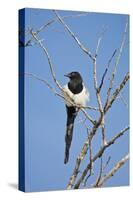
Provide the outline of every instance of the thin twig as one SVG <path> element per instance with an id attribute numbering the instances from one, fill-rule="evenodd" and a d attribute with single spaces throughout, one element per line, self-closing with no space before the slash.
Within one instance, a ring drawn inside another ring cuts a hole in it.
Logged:
<path id="1" fill-rule="evenodd" d="M 111 159 L 111 156 L 109 156 L 104 166 L 103 167 L 103 173 L 104 171 L 108 165 Z"/>
<path id="2" fill-rule="evenodd" d="M 119 93 L 119 96 L 123 103 L 126 107 L 128 110 L 128 103 L 127 102 L 121 93 Z"/>
<path id="3" fill-rule="evenodd" d="M 104 81 L 104 80 L 110 66 L 111 62 L 117 51 L 116 48 L 112 55 L 107 64 L 107 67 L 106 67 L 102 77 L 101 82 L 99 86 L 99 90 L 100 92 L 103 85 Z"/>
<path id="4" fill-rule="evenodd" d="M 103 176 L 99 182 L 96 186 L 97 187 L 101 187 L 107 180 L 113 176 L 114 176 L 114 175 L 126 162 L 129 158 L 129 154 L 128 154 L 118 162 L 116 164 L 113 168 L 107 175 Z"/>
<path id="5" fill-rule="evenodd" d="M 24 75 L 26 75 L 36 79 L 37 80 L 38 80 L 44 83 L 55 95 L 60 97 L 64 99 L 64 96 L 56 91 L 48 82 L 47 80 L 46 82 L 46 80 L 39 77 L 31 73 L 29 73 L 25 72 Z"/>
<path id="6" fill-rule="evenodd" d="M 105 130 L 105 127 L 104 116 L 103 119 L 101 123 L 102 137 L 102 141 L 103 145 L 106 145 Z"/>
<path id="7" fill-rule="evenodd" d="M 90 177 L 92 175 L 93 171 L 93 159 L 92 146 L 92 140 L 90 136 L 89 143 L 89 152 L 90 156 L 89 154 L 90 158 L 90 166 L 91 164 L 90 169 Z"/>
<path id="8" fill-rule="evenodd" d="M 98 187 L 99 183 L 100 182 L 104 171 L 107 166 L 108 165 L 111 158 L 110 155 L 107 161 L 103 167 L 103 159 L 101 155 L 101 161 L 99 174 L 97 179 L 95 183 L 95 184 L 92 185 L 92 187 Z"/>
<path id="9" fill-rule="evenodd" d="M 101 41 L 107 29 L 106 29 L 104 25 L 100 34 L 98 34 L 99 36 L 97 42 L 97 44 L 95 53 L 95 57 L 99 56 L 98 55 L 98 53 Z"/>
<path id="10" fill-rule="evenodd" d="M 127 102 L 122 93 L 123 92 L 120 92 L 118 97 L 120 98 L 123 103 L 126 107 L 128 110 L 128 106 L 129 107 Z M 116 88 L 115 82 L 114 85 Z"/>
<path id="11" fill-rule="evenodd" d="M 97 186 L 99 183 L 101 179 L 103 171 L 103 160 L 101 155 L 101 157 L 100 168 L 98 177 L 96 181 L 96 182 L 93 187 L 97 187 Z"/>
<path id="12" fill-rule="evenodd" d="M 104 107 L 104 112 L 108 112 L 107 111 L 112 105 L 115 100 L 125 85 L 129 79 L 130 78 L 129 75 L 129 71 L 125 76 L 121 83 L 120 84 L 116 89 L 115 91 L 108 102 L 107 106 L 106 103 Z"/>
<path id="13" fill-rule="evenodd" d="M 99 111 L 99 108 L 91 106 L 83 106 L 85 107 L 81 107 L 83 108 L 92 110 Z"/>
<path id="14" fill-rule="evenodd" d="M 87 132 L 87 136 L 88 135 L 89 129 L 85 122 L 86 120 L 86 116 L 84 119 L 80 117 L 82 116 L 78 115 L 79 121 L 76 123 L 81 123 L 83 125 Z"/>

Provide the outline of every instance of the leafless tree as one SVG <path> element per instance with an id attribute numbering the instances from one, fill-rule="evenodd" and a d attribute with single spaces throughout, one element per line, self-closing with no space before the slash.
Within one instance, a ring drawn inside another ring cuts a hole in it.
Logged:
<path id="1" fill-rule="evenodd" d="M 34 74 L 30 73 L 25 73 L 26 76 L 29 76 L 38 80 L 45 84 L 58 98 L 64 99 L 64 95 L 67 95 L 67 100 L 72 105 L 78 107 L 72 99 L 66 94 L 61 84 L 56 78 L 55 67 L 53 66 L 52 59 L 46 46 L 44 41 L 39 37 L 39 33 L 43 31 L 47 28 L 53 23 L 57 22 L 61 24 L 69 35 L 77 45 L 77 48 L 80 48 L 81 51 L 88 56 L 92 63 L 93 71 L 93 82 L 97 103 L 97 107 L 95 106 L 79 107 L 80 111 L 84 114 L 85 120 L 80 117 L 80 123 L 82 123 L 84 128 L 87 132 L 87 137 L 83 144 L 82 148 L 79 153 L 75 161 L 75 166 L 73 170 L 72 169 L 72 174 L 69 178 L 66 188 L 69 189 L 76 189 L 81 187 L 81 185 L 86 186 L 89 178 L 95 173 L 93 169 L 97 159 L 101 160 L 100 164 L 99 173 L 94 183 L 87 187 L 100 187 L 120 169 L 126 162 L 129 158 L 129 154 L 123 156 L 123 158 L 115 164 L 115 166 L 106 174 L 104 174 L 105 169 L 110 162 L 111 156 L 108 157 L 106 163 L 104 163 L 103 158 L 104 152 L 118 140 L 120 140 L 123 135 L 128 134 L 129 127 L 128 125 L 121 130 L 112 138 L 108 141 L 106 139 L 105 120 L 105 116 L 112 107 L 118 96 L 127 107 L 127 103 L 124 98 L 121 92 L 129 80 L 129 72 L 127 72 L 121 81 L 118 86 L 115 86 L 115 78 L 117 78 L 117 71 L 120 59 L 124 48 L 128 27 L 128 19 L 125 24 L 125 28 L 119 50 L 114 49 L 108 61 L 100 81 L 98 84 L 97 69 L 97 59 L 99 52 L 99 48 L 104 34 L 103 33 L 98 37 L 95 53 L 93 54 L 90 49 L 85 47 L 85 46 L 76 35 L 64 21 L 66 18 L 79 17 L 87 15 L 87 13 L 83 14 L 74 15 L 70 15 L 61 17 L 57 11 L 53 10 L 54 15 L 55 13 L 55 18 L 44 24 L 39 28 L 35 31 L 30 27 L 25 31 L 21 31 L 20 34 L 26 34 L 30 35 L 30 39 L 27 40 L 25 44 L 20 41 L 20 45 L 24 47 L 29 46 L 34 46 L 36 43 L 44 53 L 44 59 L 47 59 L 53 81 L 53 86 L 46 80 L 39 77 Z M 113 59 L 116 59 L 114 67 L 110 76 L 110 83 L 108 88 L 106 92 L 106 101 L 104 102 L 102 98 L 101 93 L 102 88 L 105 83 L 105 79 L 107 75 L 111 63 Z M 100 129 L 101 131 L 102 145 L 94 156 L 93 153 L 92 143 L 97 134 Z M 93 119 L 89 114 L 88 110 L 92 110 L 94 112 L 98 112 L 99 114 L 98 118 Z M 81 167 L 83 162 L 86 157 L 89 157 L 89 160 L 83 171 L 81 173 Z M 91 125 L 91 130 L 85 121 L 86 119 Z M 113 87 L 116 87 L 115 91 L 112 94 Z"/>

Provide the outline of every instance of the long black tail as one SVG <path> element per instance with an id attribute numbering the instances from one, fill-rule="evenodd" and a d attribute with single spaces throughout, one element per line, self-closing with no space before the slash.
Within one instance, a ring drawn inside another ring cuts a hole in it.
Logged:
<path id="1" fill-rule="evenodd" d="M 70 107 L 66 106 L 67 112 L 67 125 L 65 139 L 66 146 L 65 147 L 65 153 L 64 164 L 66 164 L 68 162 L 69 158 L 69 152 L 72 140 L 73 135 L 74 121 L 77 115 L 76 108 L 74 107 Z"/>

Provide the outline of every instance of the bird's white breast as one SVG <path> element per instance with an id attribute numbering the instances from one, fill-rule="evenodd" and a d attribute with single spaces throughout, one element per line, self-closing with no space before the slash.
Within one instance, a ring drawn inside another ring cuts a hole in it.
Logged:
<path id="1" fill-rule="evenodd" d="M 78 94 L 74 94 L 69 90 L 68 85 L 65 85 L 63 88 L 66 93 L 71 97 L 69 98 L 72 98 L 75 103 L 76 104 L 80 106 L 85 107 L 87 103 L 89 100 L 89 93 L 87 89 L 86 89 L 84 85 L 83 86 L 83 90 Z M 71 106 L 71 104 L 69 103 L 67 95 L 64 94 L 65 100 L 65 102 L 67 106 Z"/>

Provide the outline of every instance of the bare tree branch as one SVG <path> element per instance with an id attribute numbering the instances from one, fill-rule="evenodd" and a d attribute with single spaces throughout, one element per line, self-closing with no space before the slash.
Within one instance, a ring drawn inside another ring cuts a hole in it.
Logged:
<path id="1" fill-rule="evenodd" d="M 114 175 L 126 162 L 129 158 L 129 154 L 128 154 L 118 162 L 109 173 L 101 178 L 99 182 L 95 187 L 101 187 L 107 180 L 113 176 L 114 176 Z"/>
<path id="2" fill-rule="evenodd" d="M 94 82 L 94 86 L 96 94 L 98 104 L 100 113 L 102 114 L 100 115 L 103 115 L 103 111 L 101 99 L 100 94 L 98 88 L 97 78 L 96 65 L 96 57 L 93 62 L 93 72 Z"/>
<path id="3" fill-rule="evenodd" d="M 57 12 L 58 11 L 53 10 L 55 11 L 53 11 L 58 19 L 68 32 L 73 39 L 75 40 L 78 45 L 84 52 L 85 53 L 88 55 L 89 55 L 89 56 L 93 61 L 94 57 L 92 55 L 92 54 L 89 49 L 85 48 L 83 44 L 79 41 L 78 37 L 76 36 L 75 35 L 68 26 Z"/>
<path id="4" fill-rule="evenodd" d="M 39 28 L 36 30 L 36 34 L 38 34 L 44 30 L 46 28 L 54 23 L 58 21 L 58 18 L 55 18 L 51 20 L 44 24 Z M 33 46 L 32 41 L 34 38 L 32 37 L 25 42 L 25 44 L 20 38 L 19 41 L 19 45 L 22 47 Z M 81 13 L 73 15 L 62 16 L 63 19 L 74 18 L 85 16 L 89 14 L 90 13 Z M 23 35 L 22 34 L 26 36 L 27 35 L 30 33 L 30 28 L 27 29 L 29 30 L 20 30 L 19 32 L 19 36 Z"/>
<path id="5" fill-rule="evenodd" d="M 97 104 L 98 102 L 99 111 L 101 116 L 101 120 L 100 124 L 101 122 L 102 134 L 103 143 L 104 145 L 106 144 L 105 133 L 105 126 L 104 113 L 101 99 L 100 92 L 98 87 L 97 76 L 96 66 L 97 58 L 97 54 L 101 39 L 101 36 L 99 41 L 98 39 L 98 41 L 96 51 L 95 59 L 93 61 L 93 71 L 94 83 L 94 87 L 97 99 Z"/>
<path id="6" fill-rule="evenodd" d="M 110 146 L 115 143 L 116 140 L 126 133 L 127 133 L 127 132 L 129 129 L 129 127 L 127 127 L 125 128 L 118 133 L 108 142 L 107 143 L 105 146 L 101 147 L 101 148 L 96 154 L 93 158 L 93 162 L 94 162 L 103 155 L 104 151 Z M 83 171 L 81 176 L 77 182 L 74 187 L 75 189 L 79 188 L 80 185 L 83 181 L 89 170 L 90 170 L 91 164 L 89 163 L 86 167 L 84 171 Z M 70 184 L 68 189 L 72 188 L 73 185 L 76 178 L 75 178 L 73 182 L 71 180 L 71 186 Z"/>
<path id="7" fill-rule="evenodd" d="M 52 62 L 51 61 L 50 56 L 46 48 L 42 43 L 43 42 L 39 40 L 36 34 L 36 32 L 33 32 L 31 29 L 31 34 L 36 41 L 37 41 L 39 45 L 43 50 L 47 58 L 49 65 L 52 77 L 54 81 L 58 88 L 62 91 L 63 89 L 59 82 L 57 81 L 56 76 L 54 71 Z"/>
<path id="8" fill-rule="evenodd" d="M 102 31 L 103 32 L 101 32 L 99 37 L 98 38 L 96 49 L 95 53 L 95 57 L 99 56 L 98 55 L 98 53 L 101 41 L 106 31 L 106 28 L 104 26 Z"/>
<path id="9" fill-rule="evenodd" d="M 89 121 L 90 121 L 94 126 L 96 122 L 91 118 L 85 110 L 84 108 L 80 107 L 79 107 L 82 112 Z"/>
<path id="10" fill-rule="evenodd" d="M 125 28 L 122 40 L 120 47 L 119 53 L 116 60 L 113 72 L 112 71 L 112 76 L 110 82 L 109 88 L 107 92 L 107 97 L 105 105 L 105 107 L 108 103 L 110 95 L 113 85 L 114 81 L 118 66 L 120 59 L 122 54 L 126 39 L 126 36 L 128 28 L 128 19 L 125 26 Z"/>
<path id="11" fill-rule="evenodd" d="M 49 21 L 45 24 L 40 27 L 36 32 L 38 34 L 39 33 L 47 27 L 52 24 L 58 21 L 60 19 L 56 18 L 54 19 L 53 19 Z M 62 19 L 75 18 L 88 15 L 88 13 L 82 13 L 73 15 L 62 16 Z"/>

